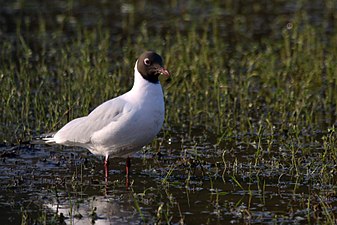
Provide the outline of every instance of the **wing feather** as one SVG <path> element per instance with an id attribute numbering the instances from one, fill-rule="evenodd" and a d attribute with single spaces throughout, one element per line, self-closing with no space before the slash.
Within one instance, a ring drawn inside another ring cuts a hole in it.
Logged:
<path id="1" fill-rule="evenodd" d="M 57 132 L 54 136 L 54 141 L 59 144 L 71 145 L 84 144 L 89 143 L 92 135 L 97 131 L 102 129 L 106 126 L 115 121 L 121 116 L 123 111 L 126 104 L 126 101 L 120 98 L 116 98 L 105 102 L 96 108 L 87 116 L 78 118 L 73 120 L 68 123 Z"/>

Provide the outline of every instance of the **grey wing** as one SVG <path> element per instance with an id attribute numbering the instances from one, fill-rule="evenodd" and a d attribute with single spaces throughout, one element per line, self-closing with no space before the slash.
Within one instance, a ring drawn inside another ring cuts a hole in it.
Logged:
<path id="1" fill-rule="evenodd" d="M 55 134 L 53 138 L 56 143 L 69 145 L 84 144 L 89 143 L 92 135 L 97 131 L 102 129 L 113 121 L 118 119 L 121 115 L 125 106 L 126 102 L 120 98 L 116 98 L 105 102 L 96 108 L 87 116 L 78 118 L 71 121 L 63 127 Z"/>

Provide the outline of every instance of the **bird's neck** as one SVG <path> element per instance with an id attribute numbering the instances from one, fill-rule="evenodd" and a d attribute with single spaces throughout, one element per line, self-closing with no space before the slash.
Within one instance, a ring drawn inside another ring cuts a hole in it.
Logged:
<path id="1" fill-rule="evenodd" d="M 160 90 L 161 88 L 161 86 L 159 80 L 158 83 L 154 83 L 150 82 L 143 77 L 139 72 L 137 68 L 137 61 L 136 64 L 134 68 L 134 83 L 133 88 L 139 89 L 140 88 L 148 88 L 149 86 L 153 86 L 153 88 L 158 87 Z"/>
<path id="2" fill-rule="evenodd" d="M 160 82 L 156 83 L 154 83 L 150 82 L 143 78 L 141 74 L 140 74 L 135 65 L 134 76 L 134 83 L 132 88 L 130 92 L 131 92 L 134 98 L 144 98 L 142 99 L 150 98 L 154 98 L 152 97 L 159 98 L 157 97 L 161 98 L 163 97 L 163 93 L 162 88 Z"/>

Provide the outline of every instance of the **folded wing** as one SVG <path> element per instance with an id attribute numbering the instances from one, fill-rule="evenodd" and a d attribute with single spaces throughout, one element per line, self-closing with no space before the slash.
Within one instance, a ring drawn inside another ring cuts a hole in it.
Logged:
<path id="1" fill-rule="evenodd" d="M 87 116 L 78 118 L 73 120 L 68 123 L 63 127 L 55 134 L 53 138 L 45 141 L 50 142 L 54 142 L 59 144 L 70 145 L 84 145 L 89 143 L 93 134 L 98 131 L 103 129 L 107 126 L 113 122 L 118 120 L 118 118 L 122 116 L 125 107 L 127 103 L 121 98 L 117 98 L 108 101 L 102 104 L 95 109 Z"/>

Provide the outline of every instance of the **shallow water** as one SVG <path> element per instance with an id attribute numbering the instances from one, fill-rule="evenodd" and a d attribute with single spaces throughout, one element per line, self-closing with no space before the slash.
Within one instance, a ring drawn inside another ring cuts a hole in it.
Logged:
<path id="1" fill-rule="evenodd" d="M 226 137 L 219 143 L 217 133 L 205 127 L 191 125 L 186 115 L 181 115 L 182 124 L 166 124 L 156 140 L 133 157 L 129 187 L 125 187 L 125 159 L 110 159 L 109 183 L 104 180 L 103 159 L 93 155 L 85 149 L 68 147 L 24 144 L 16 146 L 0 139 L 0 220 L 2 224 L 39 223 L 46 221 L 57 224 L 128 224 L 181 223 L 192 224 L 293 223 L 304 224 L 325 221 L 337 211 L 335 157 L 326 157 L 322 143 L 322 137 L 328 135 L 325 131 L 304 131 L 298 136 L 281 132 L 260 137 L 257 133 L 247 133 Z M 178 30 L 183 36 L 192 24 L 202 31 L 209 25 L 202 22 L 211 17 L 220 28 L 221 36 L 230 46 L 241 41 L 246 48 L 252 43 L 268 38 L 279 41 L 283 28 L 292 26 L 291 17 L 300 10 L 308 12 L 309 21 L 325 28 L 327 33 L 333 28 L 323 12 L 332 11 L 337 7 L 327 1 L 325 5 L 319 1 L 303 5 L 295 1 L 279 1 L 265 5 L 257 1 L 227 1 L 223 3 L 205 2 L 153 1 L 151 5 L 143 1 L 132 2 L 104 1 L 61 1 L 49 2 L 33 1 L 0 1 L 0 40 L 14 40 L 19 26 L 23 36 L 31 46 L 32 50 L 42 48 L 35 35 L 43 33 L 46 41 L 54 30 L 63 31 L 56 37 L 69 42 L 81 28 L 93 29 L 99 25 L 111 33 L 111 40 L 136 39 L 138 34 L 147 30 L 150 34 L 175 35 Z M 3 117 L 1 126 L 14 130 L 19 129 L 16 122 Z M 5 140 L 11 139 L 1 128 L 0 133 Z M 228 51 L 238 50 L 230 47 Z M 117 50 L 121 46 L 112 46 Z M 114 57 L 121 56 L 117 52 Z"/>
<path id="2" fill-rule="evenodd" d="M 108 185 L 104 181 L 103 158 L 95 157 L 85 149 L 41 145 L 14 147 L 2 146 L 0 166 L 2 171 L 0 192 L 1 200 L 0 206 L 3 224 L 19 223 L 24 217 L 43 220 L 44 216 L 51 220 L 70 222 L 77 224 L 125 224 L 181 222 L 188 224 L 259 223 L 306 223 L 311 220 L 316 221 L 321 211 L 312 209 L 315 205 L 319 207 L 322 201 L 337 208 L 337 199 L 335 193 L 328 184 L 320 183 L 316 176 L 320 176 L 318 172 L 324 165 L 314 165 L 317 152 L 302 158 L 307 161 L 306 168 L 294 168 L 293 164 L 288 162 L 292 154 L 287 150 L 283 151 L 276 148 L 272 152 L 264 153 L 264 157 L 255 166 L 256 149 L 236 140 L 230 148 L 223 149 L 207 142 L 207 135 L 195 132 L 192 139 L 184 136 L 172 138 L 168 141 L 158 137 L 161 142 L 160 155 L 154 153 L 150 147 L 144 149 L 132 158 L 132 166 L 128 189 L 125 183 L 124 159 L 111 159 Z M 330 167 L 333 180 L 336 172 Z M 325 199 L 321 199 L 322 192 L 326 192 Z M 301 170 L 299 177 L 296 170 Z"/>

